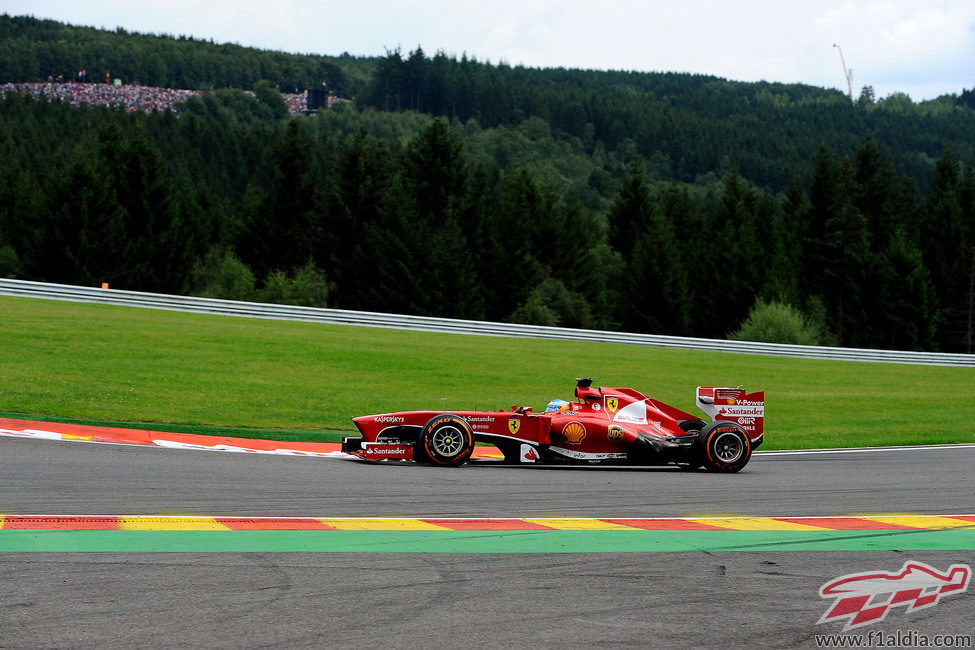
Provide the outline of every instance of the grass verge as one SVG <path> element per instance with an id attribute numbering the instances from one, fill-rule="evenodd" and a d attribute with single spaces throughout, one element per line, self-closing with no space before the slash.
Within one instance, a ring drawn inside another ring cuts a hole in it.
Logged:
<path id="1" fill-rule="evenodd" d="M 553 397 L 570 398 L 575 376 L 594 376 L 597 385 L 630 386 L 691 412 L 696 385 L 726 385 L 767 390 L 767 449 L 973 442 L 975 438 L 975 373 L 973 369 L 783 358 L 602 343 L 568 342 L 430 333 L 206 315 L 0 296 L 0 410 L 14 417 L 68 421 L 250 437 L 316 441 L 334 440 L 352 429 L 350 418 L 361 414 L 430 408 L 495 410 L 516 403 L 542 408 Z"/>

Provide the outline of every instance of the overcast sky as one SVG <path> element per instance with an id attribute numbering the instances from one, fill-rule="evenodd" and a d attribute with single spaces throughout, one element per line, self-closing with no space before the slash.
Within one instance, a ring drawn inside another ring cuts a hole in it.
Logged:
<path id="1" fill-rule="evenodd" d="M 421 45 L 429 57 L 439 50 L 459 56 L 464 53 L 482 60 L 539 67 L 568 67 L 704 73 L 735 80 L 797 82 L 847 91 L 837 43 L 841 46 L 847 68 L 852 68 L 854 94 L 871 84 L 878 99 L 895 92 L 908 93 L 915 102 L 975 87 L 975 1 L 905 0 L 791 2 L 787 0 L 679 0 L 631 2 L 612 0 L 256 0 L 0 0 L 0 12 L 32 15 L 80 25 L 199 37 L 267 49 L 324 54 L 382 55 L 386 48 L 402 47 L 404 54 Z"/>

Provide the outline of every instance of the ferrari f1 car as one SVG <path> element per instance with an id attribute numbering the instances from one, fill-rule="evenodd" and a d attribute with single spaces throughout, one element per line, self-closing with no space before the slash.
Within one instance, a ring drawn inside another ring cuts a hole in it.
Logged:
<path id="1" fill-rule="evenodd" d="M 762 443 L 764 424 L 764 391 L 749 393 L 740 388 L 697 387 L 696 402 L 709 422 L 629 388 L 592 387 L 592 379 L 577 379 L 574 402 L 553 399 L 544 413 L 534 414 L 531 407 L 513 406 L 510 411 L 414 411 L 361 416 L 352 419 L 362 437 L 345 437 L 341 450 L 368 461 L 410 460 L 440 466 L 458 466 L 468 462 L 478 441 L 497 446 L 508 463 L 661 465 L 672 463 L 686 469 L 704 468 L 717 472 L 737 472 L 747 464 L 753 450 Z"/>

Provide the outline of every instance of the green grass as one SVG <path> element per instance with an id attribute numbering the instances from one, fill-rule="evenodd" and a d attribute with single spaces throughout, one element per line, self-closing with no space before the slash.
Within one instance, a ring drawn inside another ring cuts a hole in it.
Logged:
<path id="1" fill-rule="evenodd" d="M 766 390 L 766 448 L 801 448 L 975 441 L 975 373 L 974 369 L 795 359 L 584 342 L 565 342 L 430 333 L 203 315 L 0 296 L 0 411 L 32 418 L 40 417 L 205 433 L 311 440 L 331 440 L 352 429 L 350 418 L 360 414 L 431 408 L 495 410 L 516 403 L 542 408 L 554 396 L 570 399 L 575 376 L 594 376 L 597 385 L 631 386 L 692 413 L 696 385 L 725 385 Z"/>

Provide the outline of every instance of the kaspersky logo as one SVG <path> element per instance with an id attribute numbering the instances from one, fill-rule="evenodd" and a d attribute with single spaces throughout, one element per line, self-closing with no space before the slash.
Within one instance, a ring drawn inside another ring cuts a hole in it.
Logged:
<path id="1" fill-rule="evenodd" d="M 920 562 L 907 561 L 899 572 L 872 571 L 841 576 L 821 586 L 819 593 L 822 598 L 835 600 L 816 624 L 845 621 L 844 631 L 883 621 L 892 608 L 904 605 L 907 613 L 934 606 L 945 596 L 964 593 L 967 589 L 971 575 L 971 566 L 963 564 L 951 565 L 946 573 Z"/>

